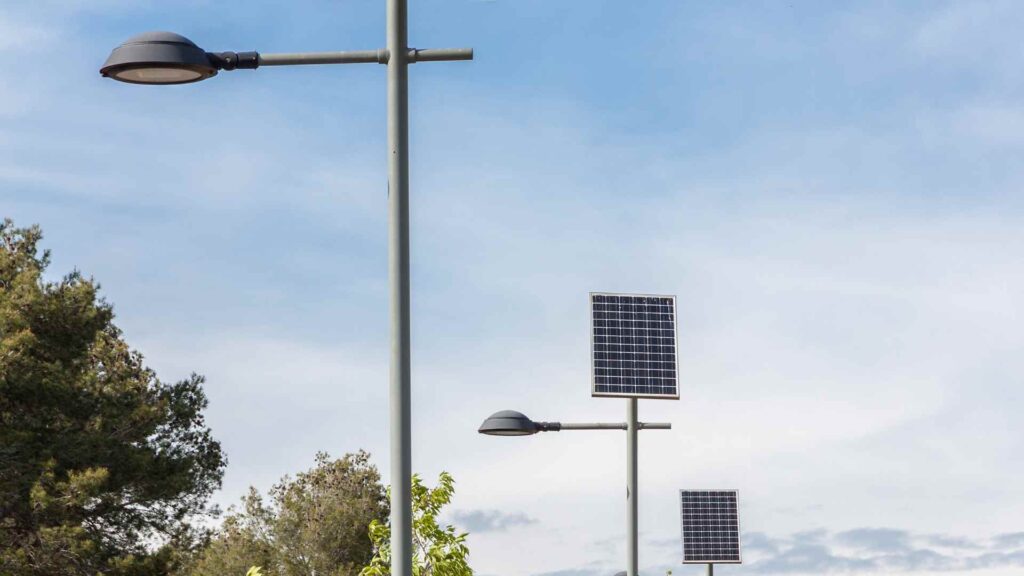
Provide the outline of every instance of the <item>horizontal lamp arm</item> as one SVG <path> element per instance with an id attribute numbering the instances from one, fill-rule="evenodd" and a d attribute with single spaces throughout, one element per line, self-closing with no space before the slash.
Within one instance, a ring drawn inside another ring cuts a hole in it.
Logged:
<path id="1" fill-rule="evenodd" d="M 329 52 L 256 54 L 257 66 L 280 66 L 303 65 L 368 63 L 386 64 L 389 59 L 389 52 L 385 49 L 372 50 Z M 407 58 L 410 63 L 425 61 L 450 61 L 473 60 L 473 48 L 445 48 L 443 49 L 409 49 Z"/>
<path id="2" fill-rule="evenodd" d="M 381 49 L 375 50 L 328 52 L 292 53 L 281 53 L 259 54 L 259 66 L 279 66 L 302 65 L 334 64 L 369 63 L 386 63 L 388 59 L 387 50 Z"/>
<path id="3" fill-rule="evenodd" d="M 561 429 L 568 430 L 627 430 L 627 424 L 623 422 L 624 423 L 567 423 L 561 424 Z"/>
<path id="4" fill-rule="evenodd" d="M 627 425 L 625 422 L 619 423 L 549 423 L 543 422 L 537 424 L 540 431 L 581 430 L 627 430 Z M 638 423 L 638 429 L 671 429 L 671 423 Z"/>
<path id="5" fill-rule="evenodd" d="M 410 62 L 443 61 L 461 61 L 472 60 L 474 56 L 473 48 L 444 48 L 440 49 L 409 49 L 409 53 L 408 58 Z"/>

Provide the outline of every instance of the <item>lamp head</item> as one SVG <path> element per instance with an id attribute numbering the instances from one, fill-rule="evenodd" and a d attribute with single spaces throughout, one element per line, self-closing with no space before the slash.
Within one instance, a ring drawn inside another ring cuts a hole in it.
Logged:
<path id="1" fill-rule="evenodd" d="M 531 435 L 540 431 L 540 427 L 529 418 L 520 412 L 509 410 L 504 410 L 495 413 L 490 416 L 483 422 L 478 431 L 483 434 L 499 436 L 520 436 Z"/>
<path id="2" fill-rule="evenodd" d="M 103 76 L 124 82 L 139 84 L 154 84 L 158 85 L 191 83 L 209 78 L 217 74 L 217 70 L 207 53 L 185 37 L 171 32 L 147 32 L 130 38 L 112 51 L 100 72 Z"/>

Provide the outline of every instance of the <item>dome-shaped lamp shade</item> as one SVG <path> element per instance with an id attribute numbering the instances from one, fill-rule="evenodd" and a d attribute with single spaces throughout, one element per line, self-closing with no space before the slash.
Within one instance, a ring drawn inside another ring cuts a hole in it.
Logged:
<path id="1" fill-rule="evenodd" d="M 535 423 L 522 413 L 510 410 L 505 410 L 496 413 L 487 418 L 482 424 L 479 429 L 479 433 L 490 435 L 505 436 L 521 436 L 534 434 L 538 432 L 539 428 Z"/>
<path id="2" fill-rule="evenodd" d="M 205 52 L 195 44 L 183 36 L 168 32 L 148 32 L 131 38 L 113 50 L 100 72 L 103 76 L 124 82 L 140 84 L 181 84 L 199 81 L 216 75 L 217 71 Z"/>

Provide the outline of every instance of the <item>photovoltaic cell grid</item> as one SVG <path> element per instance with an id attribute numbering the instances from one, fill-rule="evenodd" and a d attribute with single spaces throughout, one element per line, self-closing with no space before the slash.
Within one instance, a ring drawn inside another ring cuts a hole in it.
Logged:
<path id="1" fill-rule="evenodd" d="M 733 490 L 681 490 L 681 513 L 683 556 L 683 563 L 741 563 L 740 551 L 737 492 Z"/>
<path id="2" fill-rule="evenodd" d="M 592 293 L 591 298 L 592 320 L 592 396 L 610 396 L 664 398 L 678 398 L 676 350 L 675 296 L 661 296 Z"/>

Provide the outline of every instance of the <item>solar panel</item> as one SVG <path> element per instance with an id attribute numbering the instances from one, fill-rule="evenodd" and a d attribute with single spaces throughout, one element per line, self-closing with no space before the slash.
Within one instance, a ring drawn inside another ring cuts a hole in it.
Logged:
<path id="1" fill-rule="evenodd" d="M 592 396 L 610 397 L 679 398 L 676 367 L 677 349 L 676 343 L 675 296 L 668 296 L 591 293 L 592 377 Z"/>
<path id="2" fill-rule="evenodd" d="M 741 563 L 737 494 L 736 490 L 680 490 L 681 512 L 683 563 Z"/>

